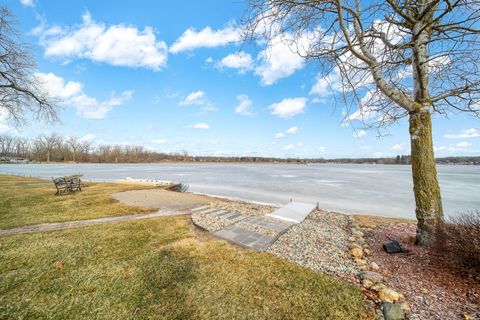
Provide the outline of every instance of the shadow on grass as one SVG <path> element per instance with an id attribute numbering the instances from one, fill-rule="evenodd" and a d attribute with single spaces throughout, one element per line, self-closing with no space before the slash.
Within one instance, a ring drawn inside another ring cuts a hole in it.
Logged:
<path id="1" fill-rule="evenodd" d="M 185 248 L 180 248 L 168 247 L 162 249 L 150 258 L 144 261 L 141 267 L 141 283 L 142 287 L 139 294 L 134 314 L 141 318 L 146 314 L 148 315 L 155 314 L 160 318 L 179 319 L 190 319 L 194 318 L 195 310 L 195 303 L 189 303 L 189 291 L 194 285 L 197 278 L 195 271 L 198 267 L 198 263 Z"/>

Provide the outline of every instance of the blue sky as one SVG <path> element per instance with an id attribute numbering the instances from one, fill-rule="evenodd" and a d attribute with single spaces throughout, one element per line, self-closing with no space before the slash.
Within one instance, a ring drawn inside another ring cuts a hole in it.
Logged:
<path id="1" fill-rule="evenodd" d="M 17 131 L 12 129 L 8 123 L 0 123 L 0 132 L 32 137 L 42 133 L 56 132 L 65 136 L 76 135 L 95 144 L 140 144 L 157 151 L 178 152 L 185 150 L 194 155 L 252 155 L 290 157 L 378 157 L 409 153 L 408 127 L 406 119 L 390 127 L 386 136 L 377 137 L 377 131 L 362 131 L 360 124 L 342 125 L 344 106 L 334 100 L 333 95 L 315 89 L 320 71 L 314 62 L 307 64 L 282 45 L 274 47 L 265 55 L 261 44 L 240 44 L 237 28 L 245 9 L 242 1 L 217 0 L 201 1 L 84 1 L 7 0 L 6 4 L 17 18 L 24 38 L 31 43 L 38 63 L 38 75 L 52 94 L 64 101 L 60 117 L 63 123 L 54 125 L 34 124 Z M 437 156 L 466 155 L 480 155 L 479 120 L 469 115 L 457 114 L 447 118 L 439 116 L 434 117 L 434 142 Z"/>

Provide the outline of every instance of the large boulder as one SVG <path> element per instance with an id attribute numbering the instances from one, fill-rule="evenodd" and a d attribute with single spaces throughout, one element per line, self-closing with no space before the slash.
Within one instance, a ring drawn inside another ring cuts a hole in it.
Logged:
<path id="1" fill-rule="evenodd" d="M 385 320 L 401 320 L 405 319 L 405 312 L 400 305 L 387 302 L 384 302 L 382 305 L 383 315 L 384 313 Z"/>

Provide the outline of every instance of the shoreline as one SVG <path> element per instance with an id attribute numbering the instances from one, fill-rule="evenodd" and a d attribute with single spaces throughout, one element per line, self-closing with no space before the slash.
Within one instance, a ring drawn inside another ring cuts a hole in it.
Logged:
<path id="1" fill-rule="evenodd" d="M 147 162 L 73 162 L 69 161 L 63 162 L 57 162 L 51 161 L 49 162 L 27 162 L 23 163 L 17 162 L 0 162 L 0 166 L 3 165 L 83 165 L 87 164 L 100 165 L 141 165 L 164 164 L 191 164 L 195 165 L 208 164 L 247 164 L 251 165 L 254 164 L 265 165 L 269 164 L 274 165 L 368 165 L 391 166 L 407 166 L 411 167 L 411 164 L 403 163 L 386 163 L 364 162 L 307 162 L 285 161 L 276 161 L 272 162 L 266 161 L 185 161 L 169 161 Z M 480 164 L 460 163 L 436 163 L 437 166 L 480 166 Z"/>
<path id="2" fill-rule="evenodd" d="M 225 196 L 203 192 L 188 191 L 184 193 L 188 194 L 204 196 L 208 198 L 226 201 L 242 203 L 247 203 L 256 205 L 276 207 L 280 207 L 288 202 L 282 204 L 278 203 L 270 202 L 257 201 L 239 197 L 233 197 Z M 348 212 L 348 211 L 332 209 L 318 205 L 318 209 L 330 212 L 333 212 L 349 216 L 361 216 L 376 217 L 382 219 L 389 219 L 411 221 L 415 221 L 415 218 L 408 218 L 397 216 L 392 216 L 382 215 L 371 213 Z M 140 186 L 141 184 L 137 183 L 119 182 L 115 182 L 119 179 L 106 180 L 94 179 L 89 179 L 82 182 L 97 183 L 106 183 L 134 185 Z M 23 177 L 30 177 L 50 181 L 49 179 L 37 176 L 32 176 L 19 174 L 15 174 L 0 172 L 0 175 Z M 152 184 L 150 189 L 162 189 Z"/>

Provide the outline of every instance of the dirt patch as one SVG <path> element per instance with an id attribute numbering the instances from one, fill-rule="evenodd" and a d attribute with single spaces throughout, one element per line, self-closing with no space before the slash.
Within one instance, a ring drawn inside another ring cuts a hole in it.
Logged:
<path id="1" fill-rule="evenodd" d="M 386 283 L 394 289 L 404 294 L 412 309 L 408 319 L 480 319 L 480 281 L 451 269 L 443 256 L 430 249 L 420 248 L 414 245 L 416 225 L 409 223 L 392 223 L 394 224 L 383 225 L 366 233 L 365 238 L 372 251 L 371 260 L 375 262 L 380 266 L 380 270 L 384 270 L 387 275 Z M 382 244 L 388 241 L 388 236 L 397 240 L 409 251 L 407 253 L 393 254 L 388 254 L 383 251 Z"/>
<path id="2" fill-rule="evenodd" d="M 153 208 L 174 210 L 189 209 L 207 204 L 213 200 L 205 196 L 190 194 L 192 193 L 184 193 L 168 191 L 160 189 L 153 189 L 151 190 L 138 190 L 122 192 L 114 194 L 112 197 L 124 204 L 134 206 L 148 207 Z"/>

